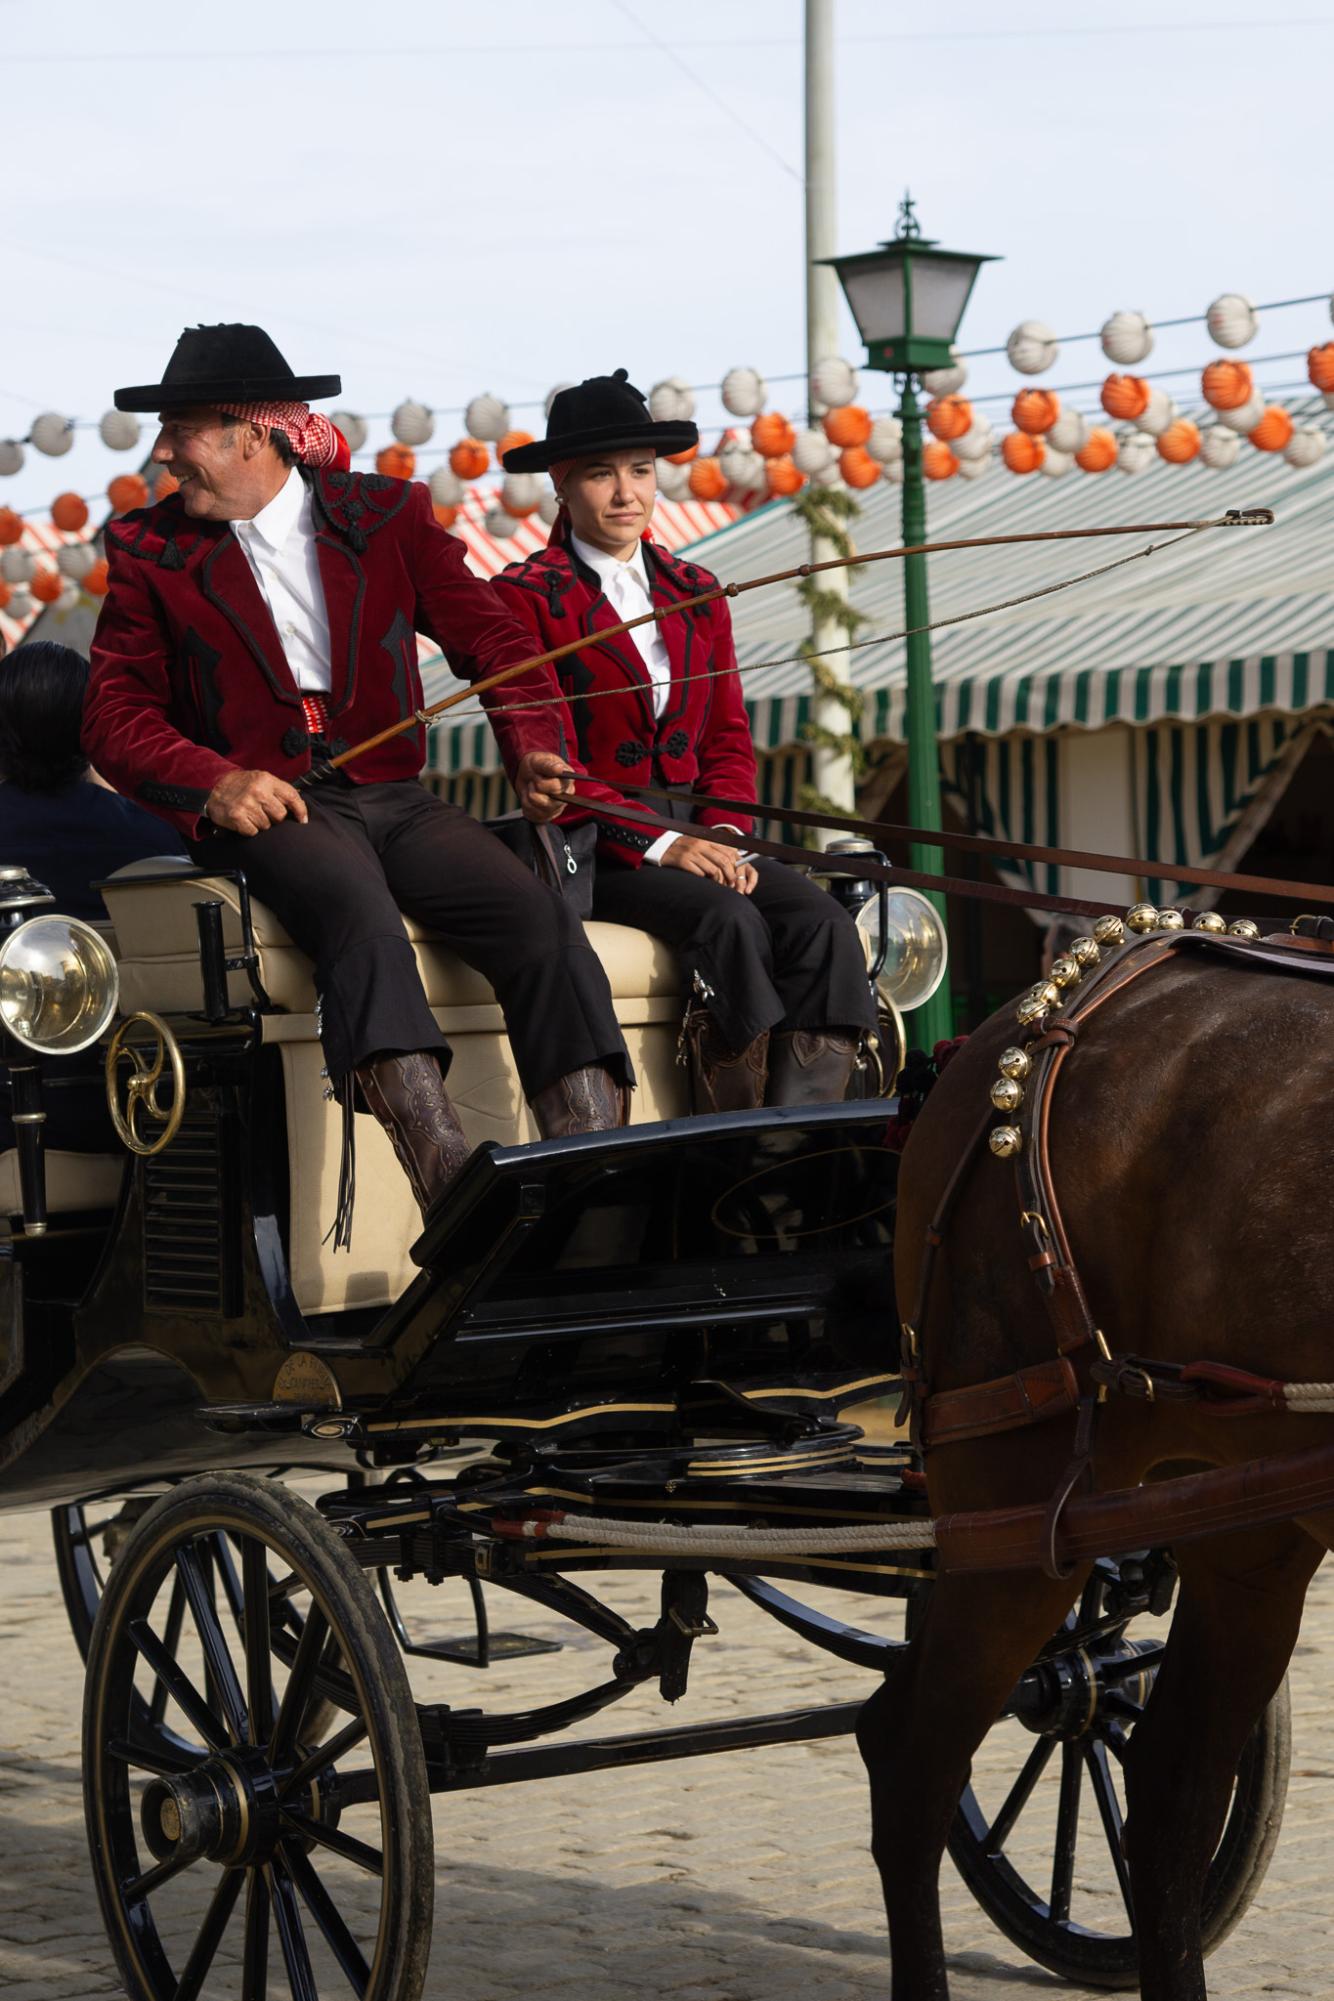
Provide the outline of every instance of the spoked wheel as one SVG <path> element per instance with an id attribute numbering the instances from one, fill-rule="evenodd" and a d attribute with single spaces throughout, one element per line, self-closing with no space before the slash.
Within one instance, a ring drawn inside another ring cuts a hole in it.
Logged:
<path id="1" fill-rule="evenodd" d="M 969 1888 L 998 1928 L 1032 1960 L 1079 1984 L 1134 1990 L 1139 1983 L 1127 1868 L 1120 1848 L 1124 1797 L 1120 1769 L 1134 1725 L 1149 1695 L 1166 1636 L 1151 1625 L 1133 1639 L 1126 1630 L 1143 1601 L 1128 1611 L 1120 1566 L 1100 1561 L 1076 1610 L 1020 1683 L 1007 1711 L 980 1748 L 952 1830 L 948 1851 Z M 1290 1712 L 1286 1680 L 1252 1733 L 1239 1768 L 1226 1824 L 1208 1874 L 1203 1903 L 1204 1950 L 1212 1952 L 1238 1923 L 1262 1882 L 1280 1830 L 1290 1760 Z"/>
<path id="2" fill-rule="evenodd" d="M 131 1531 L 152 1504 L 151 1496 L 117 1497 L 108 1501 L 67 1504 L 53 1510 L 51 1515 L 57 1572 L 70 1626 L 81 1656 L 86 1660 L 93 1626 L 108 1571 Z"/>
<path id="3" fill-rule="evenodd" d="M 293 2000 L 419 2001 L 425 1979 L 434 1902 L 430 1800 L 419 1728 L 405 1669 L 365 1575 L 336 1534 L 311 1507 L 274 1482 L 238 1474 L 188 1480 L 157 1502 L 137 1525 L 108 1575 L 89 1650 L 84 1717 L 85 1806 L 94 1873 L 103 1917 L 131 2001 Z M 316 1697 L 332 1705 L 330 1726 L 312 1742 L 308 1722 Z M 161 1689 L 164 1730 L 146 1734 L 142 1718 Z"/>

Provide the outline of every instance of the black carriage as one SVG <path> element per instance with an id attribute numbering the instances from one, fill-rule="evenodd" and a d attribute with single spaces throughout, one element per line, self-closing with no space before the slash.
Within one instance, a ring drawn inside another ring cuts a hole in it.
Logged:
<path id="1" fill-rule="evenodd" d="M 646 938 L 602 942 L 652 1118 L 621 1132 L 532 1144 L 490 996 L 425 938 L 414 938 L 428 992 L 455 1044 L 459 1102 L 482 1144 L 423 1230 L 411 1228 L 406 1185 L 365 1136 L 351 1257 L 321 1242 L 342 1164 L 334 1114 L 322 1094 L 308 968 L 238 881 L 133 870 L 106 886 L 115 942 L 48 914 L 51 903 L 15 869 L 3 884 L 0 1001 L 16 1133 L 0 1259 L 0 1506 L 52 1509 L 61 1582 L 87 1666 L 83 1764 L 92 1863 L 107 1932 L 128 1993 L 153 2001 L 190 2001 L 238 1963 L 243 1991 L 412 2001 L 423 1990 L 433 1899 L 430 1794 L 838 1734 L 854 1727 L 857 1703 L 603 1735 L 563 1736 L 648 1683 L 670 1704 L 686 1696 L 693 1646 L 716 1632 L 709 1583 L 719 1578 L 813 1645 L 879 1674 L 900 1640 L 837 1621 L 805 1595 L 833 1587 L 906 1602 L 909 1628 L 931 1586 L 919 1471 L 895 1426 L 891 1252 L 898 1167 L 887 1100 L 690 1120 L 679 1113 L 674 972 Z M 964 1794 L 952 1848 L 970 1886 L 1001 1927 L 1038 1961 L 1086 1982 L 1134 1984 L 1114 1769 L 1162 1650 L 1129 1624 L 1167 1612 L 1173 1571 L 1163 1552 L 1098 1567 L 1081 1606 L 1020 1682 L 1001 1727 L 1018 1747 L 995 1802 Z M 1276 1835 L 1285 1774 L 1285 1711 L 1278 1701 L 1248 1753 L 1211 1880 L 1210 1937 L 1223 1936 L 1251 1898 Z M 123 1018 L 107 1049 L 107 1078 L 129 1149 L 117 1160 L 41 1158 L 44 1069 L 109 1025 L 118 985 Z M 499 1603 L 560 1614 L 580 1641 L 552 1671 L 552 1700 L 523 1714 L 481 1707 L 489 1663 L 534 1643 L 491 1629 Z M 636 1629 L 590 1585 L 626 1567 L 661 1575 L 661 1616 Z M 405 1604 L 425 1586 L 442 1587 L 473 1619 L 466 1639 L 423 1638 Z M 1012 1858 L 1015 1833 L 1051 1796 L 1050 1879 L 1034 1885 Z M 1079 1848 L 1081 1775 L 1097 1817 L 1101 1878 Z M 920 970 L 931 939 L 896 930 L 881 907 L 881 938 Z M 449 1673 L 450 1700 L 413 1698 L 409 1664 Z M 588 1645 L 607 1649 L 592 1685 L 566 1690 Z M 313 1506 L 282 1475 L 318 1476 Z"/>

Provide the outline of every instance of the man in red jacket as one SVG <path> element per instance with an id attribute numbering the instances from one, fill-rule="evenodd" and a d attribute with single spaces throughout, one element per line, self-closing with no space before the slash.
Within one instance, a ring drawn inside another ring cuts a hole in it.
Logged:
<path id="1" fill-rule="evenodd" d="M 699 1110 L 819 1102 L 845 1097 L 862 1034 L 876 1026 L 860 935 L 843 908 L 802 874 L 769 860 L 750 861 L 708 835 L 719 824 L 747 833 L 751 821 L 703 803 L 692 813 L 699 835 L 653 837 L 592 809 L 599 829 L 592 915 L 601 920 L 640 926 L 674 946 L 696 998 L 686 1028 Z M 571 807 L 557 760 L 597 782 L 579 786 L 580 797 L 625 804 L 618 782 L 755 799 L 756 759 L 736 666 L 728 603 L 721 599 L 599 644 L 539 670 L 550 682 L 547 709 L 525 709 L 526 691 L 498 691 L 491 717 L 526 813 L 533 819 L 588 817 L 587 809 Z M 708 572 L 660 550 L 647 535 L 656 492 L 655 459 L 698 442 L 694 423 L 656 423 L 623 369 L 563 391 L 553 399 L 546 439 L 506 453 L 506 470 L 549 470 L 562 506 L 547 548 L 501 574 L 495 588 L 527 623 L 542 651 L 708 590 L 716 581 Z"/>
<path id="2" fill-rule="evenodd" d="M 450 1053 L 428 1007 L 400 910 L 437 930 L 497 991 L 523 1085 L 544 1136 L 620 1124 L 631 1075 L 604 972 L 569 909 L 485 829 L 418 783 L 427 740 L 421 723 L 308 790 L 296 785 L 312 765 L 422 709 L 416 632 L 480 671 L 500 669 L 532 653 L 526 630 L 466 568 L 461 544 L 436 524 L 425 486 L 348 471 L 339 433 L 307 403 L 340 391 L 338 376 L 297 378 L 262 329 L 227 324 L 184 331 L 161 382 L 116 392 L 117 408 L 161 413 L 153 458 L 180 482 L 171 498 L 113 521 L 105 534 L 110 583 L 93 644 L 84 744 L 97 769 L 118 789 L 176 825 L 201 866 L 244 870 L 249 884 L 315 962 L 320 1031 L 329 1075 L 348 1113 L 357 1093 L 386 1127 L 424 1213 L 469 1153 L 443 1083 Z M 522 717 L 506 719 L 508 750 L 526 781 L 534 765 Z"/>

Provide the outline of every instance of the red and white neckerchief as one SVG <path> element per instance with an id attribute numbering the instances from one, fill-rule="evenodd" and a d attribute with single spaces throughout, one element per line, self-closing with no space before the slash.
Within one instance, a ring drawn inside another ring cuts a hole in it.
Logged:
<path id="1" fill-rule="evenodd" d="M 312 467 L 335 466 L 345 470 L 350 466 L 350 454 L 347 442 L 326 415 L 312 411 L 304 402 L 274 402 L 227 403 L 218 406 L 227 414 L 284 431 L 298 460 Z"/>

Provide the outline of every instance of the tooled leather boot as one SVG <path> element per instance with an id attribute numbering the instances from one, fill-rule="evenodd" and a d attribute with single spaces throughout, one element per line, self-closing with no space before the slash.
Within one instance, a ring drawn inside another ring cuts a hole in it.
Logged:
<path id="1" fill-rule="evenodd" d="M 767 1102 L 771 1106 L 819 1104 L 845 1100 L 861 1038 L 850 1030 L 829 1029 L 776 1029 L 771 1037 Z"/>
<path id="2" fill-rule="evenodd" d="M 680 1047 L 681 1059 L 688 1068 L 690 1109 L 695 1114 L 756 1110 L 764 1103 L 771 1034 L 766 1030 L 741 1049 L 734 1049 L 726 1042 L 709 1010 L 696 1004 L 690 1008 L 683 1024 Z"/>
<path id="3" fill-rule="evenodd" d="M 558 1138 L 580 1133 L 614 1129 L 629 1124 L 629 1092 L 626 1086 L 618 1084 L 606 1064 L 588 1065 L 566 1075 L 533 1096 L 529 1103 L 542 1138 Z"/>
<path id="4" fill-rule="evenodd" d="M 472 1150 L 448 1096 L 439 1064 L 434 1054 L 415 1052 L 377 1056 L 357 1066 L 355 1074 L 367 1106 L 385 1129 L 423 1215 L 466 1164 Z"/>

